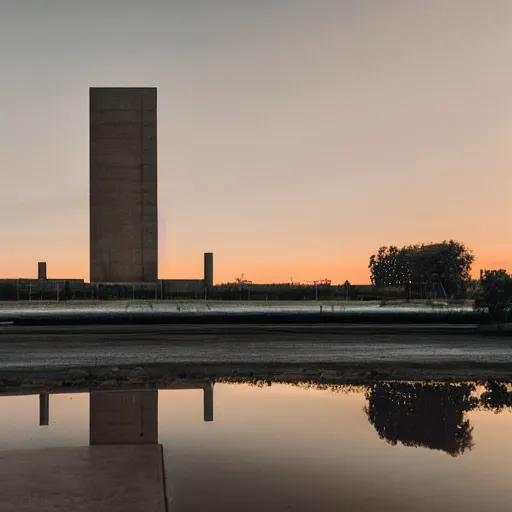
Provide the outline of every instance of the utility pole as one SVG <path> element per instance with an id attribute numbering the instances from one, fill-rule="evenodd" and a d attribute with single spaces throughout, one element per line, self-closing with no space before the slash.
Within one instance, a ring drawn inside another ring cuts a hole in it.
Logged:
<path id="1" fill-rule="evenodd" d="M 244 274 L 242 273 L 240 278 L 235 278 L 235 281 L 238 285 L 239 289 L 239 299 L 241 302 L 242 298 L 242 291 L 243 285 L 246 285 L 248 292 L 248 300 L 250 300 L 250 290 L 249 285 L 253 283 L 250 281 L 244 278 Z"/>
<path id="2" fill-rule="evenodd" d="M 242 298 L 242 285 L 244 278 L 243 272 L 240 278 L 235 278 L 235 282 L 238 284 L 239 292 L 239 299 L 241 302 Z"/>

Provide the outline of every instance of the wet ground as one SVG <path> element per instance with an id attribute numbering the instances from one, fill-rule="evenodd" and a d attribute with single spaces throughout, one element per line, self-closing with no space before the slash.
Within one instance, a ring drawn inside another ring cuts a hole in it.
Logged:
<path id="1" fill-rule="evenodd" d="M 469 379 L 512 378 L 512 339 L 506 335 L 476 334 L 471 326 L 373 326 L 369 327 L 355 326 L 224 326 L 112 326 L 66 327 L 10 327 L 0 328 L 0 380 L 6 381 L 21 375 L 25 378 L 51 378 L 59 372 L 72 369 L 106 368 L 103 380 L 119 375 L 111 369 L 119 367 L 163 368 L 171 379 L 182 372 L 199 371 L 202 377 L 220 378 L 240 374 L 265 379 L 270 375 L 277 380 L 284 375 L 292 375 L 299 379 L 305 373 L 316 379 L 328 370 L 335 381 L 371 378 L 423 379 Z"/>
<path id="2" fill-rule="evenodd" d="M 512 457 L 512 386 L 489 381 L 484 385 L 381 382 L 361 387 L 327 386 L 315 387 L 301 380 L 292 385 L 207 384 L 190 384 L 190 389 L 100 391 L 69 394 L 0 396 L 0 511 L 32 512 L 82 510 L 137 512 L 257 511 L 388 512 L 431 511 L 508 512 L 512 496 L 507 467 Z"/>

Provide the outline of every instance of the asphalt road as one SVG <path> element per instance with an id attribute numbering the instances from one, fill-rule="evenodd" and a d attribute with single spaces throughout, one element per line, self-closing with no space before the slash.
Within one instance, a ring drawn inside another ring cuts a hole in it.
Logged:
<path id="1" fill-rule="evenodd" d="M 401 328 L 397 334 L 391 326 L 374 326 L 370 329 L 351 326 L 159 326 L 110 326 L 26 328 L 20 327 L 0 327 L 0 370 L 35 369 L 50 369 L 78 367 L 132 365 L 148 365 L 166 363 L 256 363 L 260 364 L 287 363 L 402 364 L 449 364 L 468 365 L 512 362 L 512 338 L 485 335 L 465 334 L 464 327 L 427 326 L 419 331 L 417 327 Z"/>

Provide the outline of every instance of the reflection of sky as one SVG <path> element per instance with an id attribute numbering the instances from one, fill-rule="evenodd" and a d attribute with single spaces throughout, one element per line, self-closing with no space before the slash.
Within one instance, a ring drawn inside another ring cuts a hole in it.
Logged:
<path id="1" fill-rule="evenodd" d="M 89 394 L 56 394 L 50 396 L 50 427 L 39 427 L 39 395 L 21 396 L 0 396 L 0 450 L 17 449 L 33 449 L 43 447 L 70 446 L 82 446 L 88 444 L 89 434 Z"/>
<path id="2" fill-rule="evenodd" d="M 168 489 L 173 498 L 174 510 L 194 511 L 203 509 L 205 503 L 213 504 L 211 510 L 271 510 L 308 510 L 337 511 L 357 504 L 359 510 L 428 510 L 505 511 L 512 495 L 507 466 L 512 457 L 512 415 L 506 411 L 499 415 L 478 411 L 467 414 L 473 426 L 474 450 L 456 458 L 439 451 L 391 446 L 379 439 L 362 410 L 366 402 L 362 393 L 343 394 L 278 385 L 263 388 L 216 384 L 214 390 L 214 423 L 203 423 L 203 394 L 202 390 L 180 391 L 160 391 L 159 396 L 159 439 L 164 447 Z M 88 395 L 77 395 L 52 395 L 50 401 L 50 427 L 39 427 L 39 402 L 37 397 L 0 397 L 0 450 L 54 446 L 88 445 Z"/>

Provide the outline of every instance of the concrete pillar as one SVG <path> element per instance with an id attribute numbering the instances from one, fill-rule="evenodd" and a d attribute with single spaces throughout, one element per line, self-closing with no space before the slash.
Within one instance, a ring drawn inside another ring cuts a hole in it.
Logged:
<path id="1" fill-rule="evenodd" d="M 206 287 L 212 287 L 214 282 L 214 277 L 213 272 L 214 274 L 213 263 L 213 253 L 204 253 L 204 282 Z"/>
<path id="2" fill-rule="evenodd" d="M 214 408 L 213 393 L 213 389 L 214 383 L 208 384 L 203 388 L 204 396 L 204 422 L 212 422 L 214 419 Z"/>
<path id="3" fill-rule="evenodd" d="M 40 426 L 49 426 L 49 394 L 45 393 L 39 395 L 39 402 L 40 418 L 39 422 Z"/>
<path id="4" fill-rule="evenodd" d="M 47 278 L 47 266 L 46 262 L 38 262 L 38 279 L 41 280 L 46 280 Z"/>

